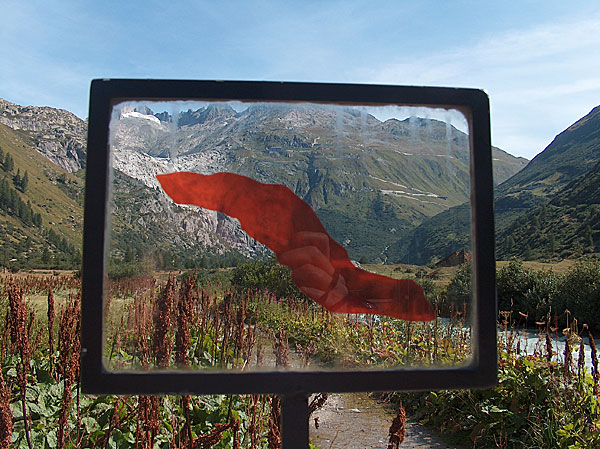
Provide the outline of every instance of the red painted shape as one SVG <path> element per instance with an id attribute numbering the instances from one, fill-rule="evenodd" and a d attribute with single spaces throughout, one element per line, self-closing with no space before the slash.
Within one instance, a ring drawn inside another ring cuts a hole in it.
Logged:
<path id="1" fill-rule="evenodd" d="M 269 247 L 276 255 L 279 262 L 292 269 L 292 278 L 298 287 L 311 298 L 333 312 L 377 314 L 413 321 L 429 321 L 435 318 L 434 309 L 425 297 L 422 287 L 411 280 L 398 280 L 359 269 L 352 264 L 345 249 L 331 238 L 310 206 L 283 185 L 261 183 L 247 177 L 231 173 L 217 173 L 209 176 L 185 171 L 156 176 L 165 192 L 177 203 L 193 205 L 224 213 L 239 220 L 243 230 L 253 238 Z"/>

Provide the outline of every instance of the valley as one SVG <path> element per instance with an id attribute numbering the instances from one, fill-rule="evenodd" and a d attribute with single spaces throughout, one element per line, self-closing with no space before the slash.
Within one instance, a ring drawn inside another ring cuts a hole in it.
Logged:
<path id="1" fill-rule="evenodd" d="M 245 369 L 251 359 L 285 368 L 290 352 L 307 366 L 325 364 L 338 367 L 449 366 L 469 359 L 472 345 L 465 318 L 470 312 L 471 277 L 468 264 L 449 266 L 435 263 L 457 250 L 469 248 L 468 167 L 464 134 L 446 123 L 414 117 L 383 122 L 355 111 L 273 110 L 258 107 L 238 110 L 216 105 L 182 112 L 176 125 L 168 113 L 153 113 L 149 108 L 121 111 L 114 123 L 111 225 L 106 311 L 107 361 L 114 369 L 153 368 L 186 363 L 197 368 Z M 558 140 L 562 145 L 549 166 L 541 156 L 521 170 L 525 162 L 494 149 L 497 197 L 498 254 L 527 260 L 498 262 L 499 335 L 499 387 L 478 392 L 453 391 L 388 394 L 384 401 L 394 403 L 400 416 L 411 416 L 405 423 L 408 444 L 416 421 L 435 428 L 449 443 L 473 441 L 480 447 L 496 447 L 497 438 L 519 440 L 531 446 L 547 447 L 554 435 L 597 442 L 597 432 L 580 419 L 582 406 L 590 419 L 597 420 L 597 374 L 587 375 L 584 337 L 593 345 L 590 332 L 599 329 L 597 306 L 598 262 L 588 257 L 598 253 L 598 164 L 595 138 L 580 134 L 595 117 L 594 113 Z M 235 441 L 267 447 L 269 434 L 278 430 L 269 416 L 279 410 L 277 400 L 266 396 L 209 397 L 201 401 L 165 396 L 151 404 L 140 397 L 86 397 L 75 403 L 63 399 L 79 394 L 79 387 L 64 372 L 52 372 L 58 353 L 70 354 L 70 366 L 78 366 L 77 353 L 65 341 L 77 335 L 79 268 L 85 156 L 71 150 L 76 139 L 49 144 L 59 133 L 75 129 L 65 117 L 49 127 L 49 122 L 68 112 L 12 106 L 5 108 L 0 131 L 1 224 L 4 237 L 1 266 L 10 273 L 0 275 L 6 317 L 31 316 L 21 341 L 43 341 L 33 352 L 27 393 L 15 393 L 10 406 L 15 412 L 13 439 L 24 447 L 28 438 L 39 445 L 51 445 L 66 434 L 55 424 L 74 410 L 85 415 L 85 426 L 66 426 L 68 438 L 85 438 L 94 447 L 174 439 L 199 444 L 211 438 L 225 446 Z M 286 268 L 274 263 L 266 249 L 246 235 L 235 220 L 216 212 L 175 204 L 157 187 L 155 174 L 183 170 L 211 173 L 228 170 L 266 182 L 284 184 L 313 208 L 327 228 L 364 269 L 390 277 L 417 281 L 438 313 L 432 323 L 410 323 L 393 319 L 364 320 L 327 312 L 302 296 Z M 316 444 L 333 447 L 336 431 L 331 413 L 361 413 L 375 432 L 374 447 L 383 442 L 390 418 L 372 398 L 349 408 L 332 395 L 312 417 L 321 419 L 321 432 L 311 431 Z M 25 365 L 12 344 L 2 362 L 10 383 Z M 533 354 L 521 345 L 515 325 L 538 325 Z M 154 311 L 176 296 L 167 336 Z M 54 344 L 54 294 L 61 309 L 59 347 Z M 138 433 L 135 423 L 144 422 L 152 409 L 157 420 L 153 431 Z M 571 151 L 586 153 L 587 165 L 569 165 Z M 106 414 L 127 408 L 138 411 L 113 422 Z M 42 414 L 37 400 L 28 400 L 31 391 L 39 392 L 49 409 Z M 263 341 L 275 342 L 273 354 L 263 359 Z M 180 319 L 188 302 L 195 304 L 188 320 Z M 526 177 L 530 166 L 549 177 Z M 46 122 L 38 127 L 28 122 L 38 113 Z M 10 324 L 2 315 L 0 325 L 8 336 Z M 549 421 L 536 419 L 536 413 L 557 418 Z M 56 433 L 38 432 L 38 428 L 56 427 Z M 529 398 L 541 396 L 553 399 L 539 403 Z M 27 419 L 17 414 L 22 408 L 31 414 Z M 572 130 L 578 130 L 576 141 L 568 139 Z M 578 344 L 581 364 L 574 364 Z M 45 274 L 23 270 L 46 268 Z M 191 339 L 174 338 L 187 332 Z"/>
<path id="2" fill-rule="evenodd" d="M 465 201 L 469 193 L 467 136 L 448 123 L 412 117 L 402 120 L 392 119 L 382 122 L 361 110 L 310 105 L 253 105 L 237 112 L 228 104 L 211 104 L 181 112 L 176 120 L 167 113 L 152 113 L 151 105 L 125 105 L 116 114 L 112 124 L 115 168 L 153 188 L 157 185 L 154 175 L 160 172 L 191 171 L 207 174 L 228 171 L 248 176 L 261 182 L 284 184 L 311 206 L 334 238 L 343 244 L 353 259 L 380 263 L 392 261 L 386 251 L 403 240 L 402 236 L 429 217 Z M 524 165 L 524 161 L 494 148 L 496 176 L 503 180 Z M 256 253 L 244 243 L 247 256 Z"/>

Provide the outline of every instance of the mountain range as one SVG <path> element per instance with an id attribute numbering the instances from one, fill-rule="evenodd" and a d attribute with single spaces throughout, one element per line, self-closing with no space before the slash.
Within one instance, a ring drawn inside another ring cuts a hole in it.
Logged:
<path id="1" fill-rule="evenodd" d="M 207 174 L 223 171 L 235 172 L 262 182 L 284 184 L 312 207 L 332 236 L 346 247 L 351 257 L 376 262 L 386 261 L 386 249 L 417 224 L 451 206 L 460 204 L 468 199 L 469 185 L 468 136 L 447 123 L 431 119 L 416 118 L 380 120 L 358 109 L 307 104 L 253 104 L 239 112 L 222 102 L 183 111 L 175 118 L 165 113 L 154 114 L 148 106 L 121 105 L 111 126 L 115 168 L 151 187 L 157 186 L 154 175 L 159 172 L 184 170 Z M 497 178 L 503 180 L 523 166 L 525 161 L 494 148 Z"/>
<path id="2" fill-rule="evenodd" d="M 304 104 L 288 105 L 254 104 L 239 111 L 221 102 L 173 113 L 152 111 L 148 106 L 119 105 L 110 128 L 114 157 L 111 247 L 113 261 L 141 260 L 150 256 L 157 267 L 193 266 L 206 255 L 237 253 L 249 256 L 264 256 L 268 251 L 244 233 L 237 222 L 220 213 L 175 204 L 160 191 L 154 177 L 158 173 L 183 170 L 209 173 L 228 171 L 249 176 L 262 182 L 284 184 L 313 207 L 332 236 L 345 246 L 353 259 L 371 262 L 429 263 L 469 244 L 468 171 L 468 135 L 443 121 L 416 117 L 382 120 L 357 109 Z M 17 268 L 35 265 L 63 267 L 78 264 L 82 222 L 83 172 L 85 168 L 86 122 L 63 110 L 43 107 L 19 106 L 0 99 L 0 157 L 10 154 L 14 161 L 11 171 L 0 160 L 0 178 L 23 205 L 19 216 L 14 205 L 0 210 L 0 225 L 7 240 L 0 264 Z M 598 147 L 598 108 L 556 138 L 549 147 L 530 162 L 493 148 L 499 255 L 514 256 L 518 236 L 528 234 L 517 230 L 517 220 L 529 226 L 531 216 L 545 203 L 545 219 L 554 220 L 555 213 L 585 195 L 593 200 L 595 163 L 600 159 Z M 578 247 L 582 252 L 593 251 L 599 234 L 594 213 L 583 215 L 568 214 L 584 226 L 574 225 L 572 231 L 587 237 Z M 554 237 L 553 255 L 565 254 L 572 240 Z M 530 241 L 530 257 L 542 257 L 532 248 L 541 248 L 539 242 Z M 29 177 L 26 188 L 21 187 L 25 171 Z M 39 227 L 30 217 L 40 216 Z M 546 226 L 538 215 L 539 226 Z"/>

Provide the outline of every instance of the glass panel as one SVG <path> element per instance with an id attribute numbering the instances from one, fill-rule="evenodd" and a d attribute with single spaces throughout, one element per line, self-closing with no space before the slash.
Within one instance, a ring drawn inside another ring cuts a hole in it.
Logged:
<path id="1" fill-rule="evenodd" d="M 110 370 L 166 369 L 255 370 L 291 369 L 312 370 L 460 366 L 471 356 L 469 312 L 471 298 L 470 261 L 469 144 L 467 119 L 457 110 L 399 106 L 347 106 L 300 103 L 178 102 L 123 102 L 113 107 L 110 129 L 112 164 L 111 220 L 106 270 L 109 278 L 104 307 L 105 363 Z"/>

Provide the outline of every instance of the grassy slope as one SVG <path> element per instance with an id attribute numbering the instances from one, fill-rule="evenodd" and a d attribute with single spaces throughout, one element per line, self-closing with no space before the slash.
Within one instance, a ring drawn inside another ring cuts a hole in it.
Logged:
<path id="1" fill-rule="evenodd" d="M 587 173 L 577 178 L 553 196 L 552 200 L 539 206 L 533 208 L 516 220 L 498 236 L 498 256 L 503 257 L 519 257 L 527 259 L 540 259 L 556 257 L 567 257 L 576 256 L 586 253 L 600 252 L 600 162 L 594 168 Z"/>
<path id="2" fill-rule="evenodd" d="M 575 234 L 586 229 L 580 226 L 582 220 L 591 226 L 594 243 L 598 240 L 599 231 L 588 218 L 589 210 L 585 217 L 574 209 L 578 218 L 572 219 L 572 214 L 553 201 L 544 207 L 550 211 L 549 216 L 556 216 L 556 220 L 538 225 L 532 217 L 544 214 L 542 205 L 567 186 L 576 177 L 585 174 L 600 160 L 600 107 L 597 107 L 555 138 L 551 144 L 522 170 L 496 188 L 495 217 L 496 232 L 500 243 L 499 257 L 519 256 L 529 258 L 550 258 L 559 253 L 564 257 L 576 251 L 585 252 L 587 247 L 594 247 L 587 242 L 578 242 Z M 426 264 L 435 257 L 444 257 L 453 251 L 470 246 L 469 208 L 462 205 L 443 212 L 425 221 L 411 233 L 391 247 L 390 257 L 392 261 Z M 560 242 L 552 251 L 548 235 L 542 238 L 542 234 L 555 231 L 554 226 L 563 227 L 566 222 L 568 230 L 561 233 Z M 520 247 L 515 238 L 509 240 L 509 234 L 519 230 L 518 241 L 531 240 Z M 562 223 L 558 216 L 569 218 Z"/>
<path id="3" fill-rule="evenodd" d="M 514 194 L 524 191 L 529 191 L 537 195 L 546 196 L 557 192 L 575 178 L 590 170 L 600 158 L 600 105 L 557 136 L 550 145 L 530 162 L 527 167 L 499 186 L 498 193 L 502 196 Z"/>
<path id="4" fill-rule="evenodd" d="M 4 125 L 0 125 L 0 146 L 5 154 L 10 153 L 14 160 L 14 167 L 13 174 L 20 170 L 21 176 L 28 172 L 29 183 L 25 192 L 17 192 L 24 202 L 30 201 L 33 212 L 41 214 L 44 229 L 52 229 L 71 244 L 77 247 L 81 247 L 82 226 L 83 222 L 82 195 L 84 182 L 78 175 L 68 173 L 51 162 L 31 147 L 25 134 L 13 131 Z M 0 225 L 3 231 L 5 242 L 12 243 L 29 237 L 33 244 L 33 250 L 39 249 L 41 245 L 47 244 L 39 228 L 24 226 L 18 219 L 0 211 Z M 0 176 L 9 177 L 3 170 Z M 60 182 L 59 177 L 65 181 Z"/>

